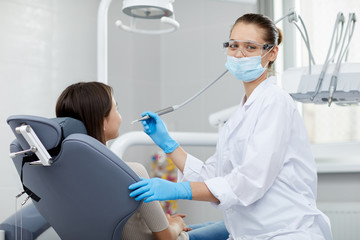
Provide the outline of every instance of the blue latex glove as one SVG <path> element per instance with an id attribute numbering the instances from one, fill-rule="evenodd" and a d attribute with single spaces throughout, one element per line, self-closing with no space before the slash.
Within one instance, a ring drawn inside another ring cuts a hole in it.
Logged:
<path id="1" fill-rule="evenodd" d="M 153 112 L 147 111 L 141 114 L 144 116 L 148 115 L 150 118 L 142 121 L 144 132 L 149 135 L 156 144 L 166 153 L 170 153 L 174 151 L 179 145 L 177 142 L 170 137 L 165 125 L 159 115 Z"/>
<path id="2" fill-rule="evenodd" d="M 190 182 L 182 182 L 176 183 L 172 182 L 159 178 L 153 178 L 149 179 L 141 178 L 141 181 L 135 183 L 129 186 L 129 189 L 133 191 L 130 193 L 130 197 L 135 197 L 135 200 L 138 201 L 145 199 L 144 203 L 145 202 L 149 202 L 157 200 L 161 201 L 166 200 L 188 199 L 191 200 L 192 198 L 192 193 L 190 185 Z"/>

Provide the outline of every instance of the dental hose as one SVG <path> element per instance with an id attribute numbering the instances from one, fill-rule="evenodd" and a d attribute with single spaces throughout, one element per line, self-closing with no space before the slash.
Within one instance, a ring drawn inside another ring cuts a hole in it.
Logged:
<path id="1" fill-rule="evenodd" d="M 178 105 L 173 105 L 173 106 L 162 109 L 155 112 L 156 113 L 160 116 L 161 115 L 172 112 L 184 106 L 192 101 L 200 95 L 216 82 L 224 76 L 228 71 L 229 70 L 225 70 L 222 74 L 219 75 L 216 79 L 211 82 L 198 92 L 194 95 L 182 103 Z M 130 123 L 133 124 L 140 121 L 145 120 L 151 118 L 147 115 L 143 117 L 135 120 Z"/>

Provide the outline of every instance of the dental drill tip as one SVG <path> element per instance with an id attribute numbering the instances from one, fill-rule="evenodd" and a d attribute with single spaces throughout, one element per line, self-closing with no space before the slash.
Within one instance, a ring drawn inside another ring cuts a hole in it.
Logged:
<path id="1" fill-rule="evenodd" d="M 332 102 L 332 98 L 330 97 L 328 100 L 328 107 L 330 107 Z"/>
<path id="2" fill-rule="evenodd" d="M 145 115 L 145 116 L 135 120 L 130 123 L 133 124 L 134 124 L 134 123 L 142 121 L 151 118 L 147 115 Z"/>

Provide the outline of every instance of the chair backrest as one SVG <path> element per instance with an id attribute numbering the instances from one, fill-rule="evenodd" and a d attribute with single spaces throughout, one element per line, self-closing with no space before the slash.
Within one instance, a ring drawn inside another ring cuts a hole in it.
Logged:
<path id="1" fill-rule="evenodd" d="M 49 119 L 40 117 L 24 115 L 10 116 L 7 120 L 17 139 L 11 143 L 10 152 L 12 153 L 28 149 L 29 145 L 23 137 L 14 130 L 23 124 L 30 125 L 47 150 L 58 148 L 59 152 L 52 156 L 52 166 L 32 165 L 26 162 L 22 168 L 23 155 L 12 158 L 19 174 L 23 173 L 23 184 L 41 199 L 37 202 L 33 200 L 34 204 L 43 217 L 50 223 L 61 239 L 120 239 L 123 227 L 128 219 L 137 209 L 142 204 L 129 197 L 128 185 L 138 181 L 139 177 L 118 157 L 99 141 L 87 135 L 85 128 L 80 121 L 70 118 L 61 118 Z"/>

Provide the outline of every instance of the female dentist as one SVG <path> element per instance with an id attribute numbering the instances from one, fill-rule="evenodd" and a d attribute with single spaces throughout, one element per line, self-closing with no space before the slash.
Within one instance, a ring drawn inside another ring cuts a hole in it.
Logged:
<path id="1" fill-rule="evenodd" d="M 153 112 L 144 112 L 142 116 L 149 115 L 149 119 L 142 121 L 145 131 L 152 139 L 174 162 L 180 171 L 179 182 L 174 183 L 158 178 L 144 179 L 130 186 L 130 196 L 139 201 L 143 199 L 147 202 L 157 200 L 188 199 L 212 202 L 214 206 L 222 210 L 226 226 L 230 234 L 229 239 L 268 239 L 279 240 L 332 239 L 329 220 L 316 206 L 317 175 L 316 167 L 303 121 L 291 97 L 276 85 L 276 77 L 268 77 L 269 68 L 277 58 L 278 46 L 282 40 L 282 34 L 270 19 L 260 14 L 246 14 L 236 20 L 232 28 L 229 41 L 223 44 L 227 51 L 226 67 L 236 78 L 242 81 L 245 89 L 245 95 L 240 105 L 221 130 L 215 154 L 204 162 L 185 152 L 169 135 L 161 118 Z"/>

